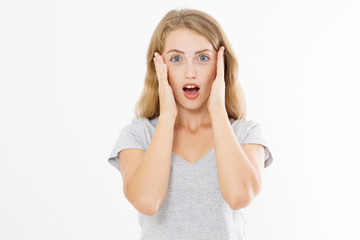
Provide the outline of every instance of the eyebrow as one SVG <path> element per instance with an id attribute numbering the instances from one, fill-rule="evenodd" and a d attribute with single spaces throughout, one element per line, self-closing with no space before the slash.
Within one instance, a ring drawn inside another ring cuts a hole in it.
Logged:
<path id="1" fill-rule="evenodd" d="M 171 52 L 177 52 L 183 54 L 184 54 L 184 52 L 177 49 L 170 49 L 167 53 L 167 54 Z M 196 54 L 207 51 L 211 52 L 211 50 L 209 49 L 202 49 L 204 50 L 196 51 L 195 54 Z"/>

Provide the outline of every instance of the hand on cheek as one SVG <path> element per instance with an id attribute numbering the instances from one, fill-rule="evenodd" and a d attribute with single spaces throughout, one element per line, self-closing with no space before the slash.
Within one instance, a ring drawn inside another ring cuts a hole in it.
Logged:
<path id="1" fill-rule="evenodd" d="M 221 46 L 217 54 L 217 66 L 216 77 L 212 85 L 211 92 L 208 99 L 207 103 L 207 107 L 211 115 L 213 112 L 225 110 L 226 112 L 225 103 L 225 90 L 224 69 L 224 55 L 225 47 Z"/>

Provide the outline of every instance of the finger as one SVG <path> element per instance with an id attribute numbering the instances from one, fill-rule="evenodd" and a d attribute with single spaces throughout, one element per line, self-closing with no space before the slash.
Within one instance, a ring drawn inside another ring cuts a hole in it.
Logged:
<path id="1" fill-rule="evenodd" d="M 158 55 L 159 63 L 161 67 L 160 67 L 162 75 L 164 79 L 167 79 L 167 66 L 164 59 L 162 55 Z"/>
<path id="2" fill-rule="evenodd" d="M 166 70 L 165 62 L 163 57 L 161 56 L 163 55 L 158 55 L 159 64 L 160 64 L 163 75 Z"/>
<path id="3" fill-rule="evenodd" d="M 154 53 L 155 57 L 154 57 L 156 65 L 158 70 L 162 70 L 162 66 L 161 55 L 160 56 L 158 52 L 156 52 Z"/>
<path id="4" fill-rule="evenodd" d="M 157 64 L 158 66 L 157 61 L 157 52 L 155 52 L 154 55 L 153 59 L 156 70 L 157 73 L 157 69 L 158 68 Z"/>
<path id="5" fill-rule="evenodd" d="M 154 60 L 155 65 L 158 76 L 161 76 L 163 72 L 163 68 L 162 64 L 163 65 L 160 58 L 161 58 L 159 54 L 157 53 L 159 52 L 155 52 L 154 55 L 155 55 Z"/>
<path id="6" fill-rule="evenodd" d="M 218 51 L 217 60 L 218 60 L 217 62 L 217 66 L 218 74 L 221 74 L 221 69 L 222 71 L 221 66 L 222 55 L 221 54 L 222 50 L 222 46 L 221 46 Z"/>
<path id="7" fill-rule="evenodd" d="M 164 60 L 162 56 L 157 52 L 155 52 L 154 55 L 155 56 L 154 58 L 156 70 L 158 78 L 158 81 L 161 83 L 159 84 L 164 84 L 167 82 L 165 81 L 167 78 L 167 66 L 164 62 Z"/>
<path id="8" fill-rule="evenodd" d="M 218 74 L 222 75 L 223 77 L 224 73 L 224 49 L 225 49 L 222 45 L 219 49 L 218 53 L 217 64 L 217 68 Z"/>
<path id="9" fill-rule="evenodd" d="M 159 84 L 163 84 L 161 83 L 162 79 L 161 81 L 162 77 L 162 72 L 159 61 L 158 53 L 156 51 L 154 54 L 155 57 L 153 58 L 156 72 L 157 77 Z"/>

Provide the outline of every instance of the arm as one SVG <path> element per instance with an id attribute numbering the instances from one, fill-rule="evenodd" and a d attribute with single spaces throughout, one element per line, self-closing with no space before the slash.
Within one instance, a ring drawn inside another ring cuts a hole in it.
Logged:
<path id="1" fill-rule="evenodd" d="M 133 175 L 127 189 L 129 199 L 135 199 L 134 205 L 143 206 L 148 206 L 152 213 L 156 213 L 165 199 L 167 191 L 170 173 L 172 148 L 175 120 L 171 118 L 162 118 L 160 115 L 154 134 L 147 150 L 144 155 L 144 159 Z"/>
<path id="2" fill-rule="evenodd" d="M 242 147 L 239 143 L 228 119 L 225 109 L 220 111 L 211 113 L 211 117 L 214 136 L 215 153 L 218 169 L 219 188 L 224 199 L 229 205 L 234 210 L 247 206 L 255 197 L 259 192 L 261 188 L 261 177 L 262 169 L 264 165 L 263 161 L 265 152 L 263 146 L 255 144 L 249 144 L 245 147 Z"/>

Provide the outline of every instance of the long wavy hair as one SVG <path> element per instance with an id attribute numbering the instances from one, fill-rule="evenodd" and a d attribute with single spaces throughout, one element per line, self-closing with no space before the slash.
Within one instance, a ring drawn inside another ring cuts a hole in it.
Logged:
<path id="1" fill-rule="evenodd" d="M 151 119 L 158 117 L 160 114 L 160 105 L 158 87 L 158 83 L 155 66 L 153 60 L 154 52 L 162 53 L 164 48 L 166 36 L 172 31 L 184 27 L 197 32 L 204 36 L 212 45 L 217 52 L 221 46 L 225 46 L 224 59 L 225 101 L 225 105 L 228 117 L 235 119 L 246 120 L 246 107 L 245 94 L 238 80 L 238 63 L 232 47 L 227 37 L 218 22 L 210 15 L 199 10 L 186 8 L 184 9 L 175 9 L 168 12 L 161 20 L 154 31 L 148 49 L 146 59 L 147 69 L 144 82 L 144 87 L 140 97 L 137 102 L 135 108 L 135 113 L 136 117 L 143 117 Z"/>

